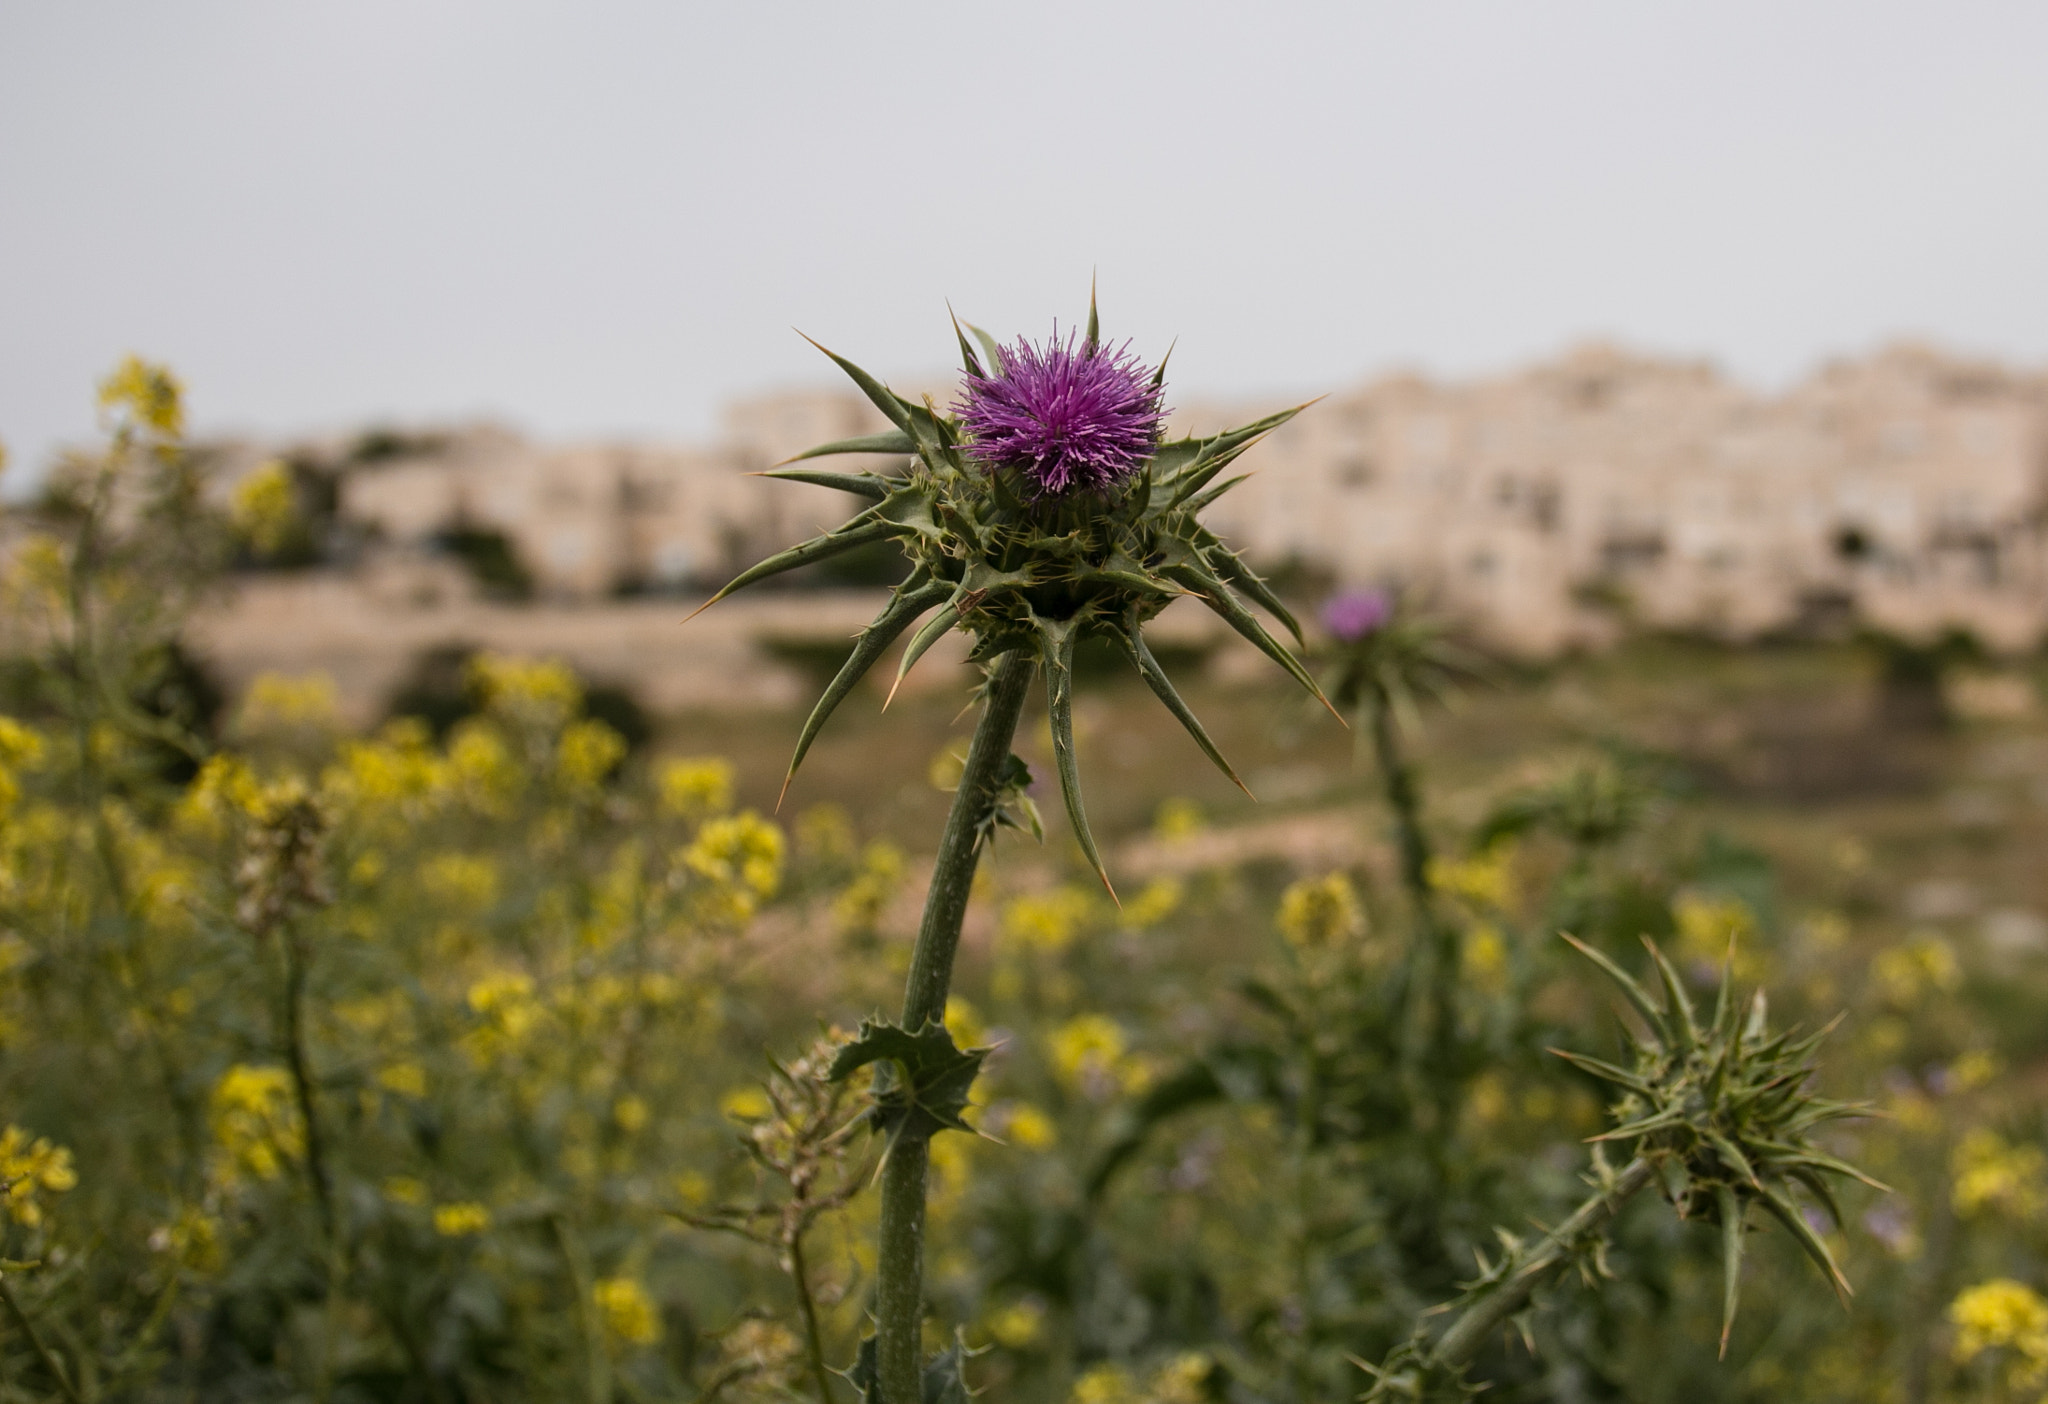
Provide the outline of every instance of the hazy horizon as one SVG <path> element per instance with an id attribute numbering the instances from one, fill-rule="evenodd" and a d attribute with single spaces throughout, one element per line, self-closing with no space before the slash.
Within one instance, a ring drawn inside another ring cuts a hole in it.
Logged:
<path id="1" fill-rule="evenodd" d="M 1016 8 L 600 5 L 74 6 L 31 0 L 0 13 L 0 441 L 32 472 L 58 442 L 89 435 L 92 382 L 129 349 L 172 363 L 188 384 L 197 432 L 278 435 L 493 418 L 540 437 L 705 439 L 731 397 L 833 379 L 791 324 L 886 375 L 932 375 L 947 363 L 946 301 L 996 331 L 1038 334 L 1081 313 L 1091 271 L 1100 274 L 1106 330 L 1154 357 L 1177 335 L 1173 380 L 1187 399 L 1318 392 L 1405 367 L 1452 380 L 1499 373 L 1591 339 L 1711 363 L 1762 390 L 1902 337 L 2034 369 L 2048 362 L 2048 193 L 2037 147 L 2048 126 L 2048 10 L 2027 6 L 1571 4 L 1434 8 L 1305 4 L 1261 9 L 1133 4 Z"/>

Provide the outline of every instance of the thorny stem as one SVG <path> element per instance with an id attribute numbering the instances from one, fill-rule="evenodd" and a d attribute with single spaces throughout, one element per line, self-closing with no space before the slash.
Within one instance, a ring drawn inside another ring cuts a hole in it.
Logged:
<path id="1" fill-rule="evenodd" d="M 0 1301 L 4 1303 L 13 1319 L 26 1336 L 44 1367 L 56 1380 L 61 1391 L 70 1404 L 84 1404 L 83 1399 L 60 1362 L 44 1341 L 13 1291 L 12 1285 L 4 1272 L 0 1272 Z"/>
<path id="2" fill-rule="evenodd" d="M 1417 1110 L 1432 1117 L 1432 1128 L 1440 1137 L 1448 1132 L 1451 1113 L 1452 1056 L 1456 1043 L 1459 952 L 1456 929 L 1442 919 L 1429 871 L 1432 855 L 1421 813 L 1421 799 L 1414 768 L 1401 747 L 1396 714 L 1384 687 L 1376 681 L 1367 686 L 1361 705 L 1361 730 L 1369 729 L 1386 802 L 1392 814 L 1398 848 L 1400 877 L 1412 908 L 1417 938 L 1408 958 L 1407 1003 L 1402 1052 L 1405 1080 Z"/>
<path id="3" fill-rule="evenodd" d="M 983 709 L 942 836 L 908 978 L 901 1022 L 911 1032 L 943 1019 L 952 968 L 987 820 L 1036 665 L 1033 654 L 1019 649 L 1003 655 L 992 670 L 984 692 Z M 883 1404 L 915 1404 L 922 1396 L 921 1342 L 923 1240 L 929 1160 L 927 1135 L 904 1132 L 890 1150 L 883 1169 L 877 1285 L 877 1366 Z"/>
<path id="4" fill-rule="evenodd" d="M 1528 1304 L 1535 1291 L 1569 1263 L 1584 1236 L 1605 1226 L 1632 1197 L 1652 1182 L 1655 1170 L 1648 1160 L 1636 1157 L 1617 1173 L 1611 1185 L 1590 1196 L 1571 1216 L 1550 1233 L 1545 1243 L 1508 1279 L 1489 1288 L 1457 1317 L 1431 1350 L 1432 1361 L 1454 1369 L 1468 1365 L 1495 1333 Z"/>

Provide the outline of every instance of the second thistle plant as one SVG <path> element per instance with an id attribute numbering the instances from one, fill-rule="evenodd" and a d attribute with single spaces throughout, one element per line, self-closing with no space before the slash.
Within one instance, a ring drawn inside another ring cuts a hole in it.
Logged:
<path id="1" fill-rule="evenodd" d="M 910 455 L 903 478 L 785 466 L 769 475 L 839 489 L 870 503 L 841 527 L 770 557 L 744 572 L 713 597 L 874 542 L 897 541 L 913 567 L 826 688 L 799 735 L 791 775 L 833 711 L 906 631 L 896 682 L 940 639 L 957 628 L 973 638 L 971 658 L 987 666 L 979 720 L 941 840 L 899 1021 L 870 1021 L 838 1057 L 835 1075 L 881 1064 L 873 1122 L 890 1140 L 883 1175 L 873 1378 L 886 1404 L 910 1404 L 921 1396 L 922 1244 L 930 1135 L 966 1126 L 961 1116 L 985 1050 L 959 1050 L 942 1022 L 962 920 L 980 851 L 1006 810 L 1019 808 L 1030 771 L 1009 749 L 1033 676 L 1042 669 L 1061 795 L 1078 844 L 1106 888 L 1110 884 L 1082 802 L 1072 716 L 1076 647 L 1089 636 L 1110 640 L 1206 754 L 1234 783 L 1238 778 L 1149 649 L 1143 628 L 1177 597 L 1194 596 L 1327 706 L 1317 682 L 1250 609 L 1260 605 L 1300 641 L 1300 628 L 1273 591 L 1199 519 L 1201 511 L 1242 479 L 1221 476 L 1252 443 L 1299 412 L 1293 408 L 1217 435 L 1164 439 L 1164 364 L 1148 369 L 1125 347 L 1104 345 L 1092 297 L 1084 334 L 1007 346 L 955 323 L 965 390 L 950 410 L 897 395 L 863 369 L 827 351 L 893 427 L 887 433 L 821 445 L 798 460 L 848 454 Z"/>

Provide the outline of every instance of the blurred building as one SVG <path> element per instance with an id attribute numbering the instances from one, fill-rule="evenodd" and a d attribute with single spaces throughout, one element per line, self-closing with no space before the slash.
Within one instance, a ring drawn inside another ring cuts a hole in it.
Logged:
<path id="1" fill-rule="evenodd" d="M 2028 647 L 2048 629 L 2048 543 L 2043 539 L 2048 471 L 2048 384 L 1909 346 L 1830 366 L 1782 396 L 1757 396 L 1705 366 L 1592 347 L 1499 379 L 1454 384 L 1395 376 L 1328 397 L 1243 458 L 1255 476 L 1211 509 L 1219 528 L 1265 569 L 1299 568 L 1343 582 L 1402 586 L 1514 651 L 1537 654 L 1601 640 L 1627 621 L 1743 637 L 1862 621 L 1912 634 L 1964 626 L 1998 648 Z M 730 407 L 718 443 L 707 447 L 541 446 L 489 429 L 449 435 L 347 472 L 339 508 L 387 552 L 425 552 L 456 531 L 500 533 L 547 597 L 584 601 L 635 590 L 701 587 L 841 519 L 856 505 L 842 493 L 747 476 L 811 445 L 887 428 L 858 394 L 825 391 L 756 397 Z M 1186 405 L 1177 426 L 1210 431 L 1272 407 Z"/>

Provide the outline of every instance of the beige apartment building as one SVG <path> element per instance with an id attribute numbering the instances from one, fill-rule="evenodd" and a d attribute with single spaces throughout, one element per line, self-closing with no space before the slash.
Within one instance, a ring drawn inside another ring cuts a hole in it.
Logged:
<path id="1" fill-rule="evenodd" d="M 1748 638 L 1776 630 L 1855 619 L 1913 634 L 1965 626 L 1999 649 L 2031 647 L 2048 629 L 2044 482 L 2048 482 L 2048 383 L 1909 346 L 1829 366 L 1783 395 L 1755 395 L 1703 365 L 1588 347 L 1512 375 L 1456 385 L 1397 375 L 1334 394 L 1270 437 L 1241 460 L 1255 475 L 1211 510 L 1219 529 L 1267 569 L 1298 562 L 1347 583 L 1398 586 L 1512 651 L 1537 655 L 1604 640 L 1626 621 Z M 858 394 L 821 391 L 756 397 L 729 407 L 719 442 L 708 447 L 539 446 L 491 429 L 451 435 L 438 451 L 353 470 L 344 484 L 342 510 L 393 552 L 422 551 L 437 533 L 459 524 L 504 532 L 549 597 L 588 601 L 632 587 L 699 588 L 845 517 L 853 503 L 837 492 L 748 476 L 810 445 L 887 427 Z M 1185 406 L 1179 426 L 1207 431 L 1269 410 L 1268 404 Z"/>

